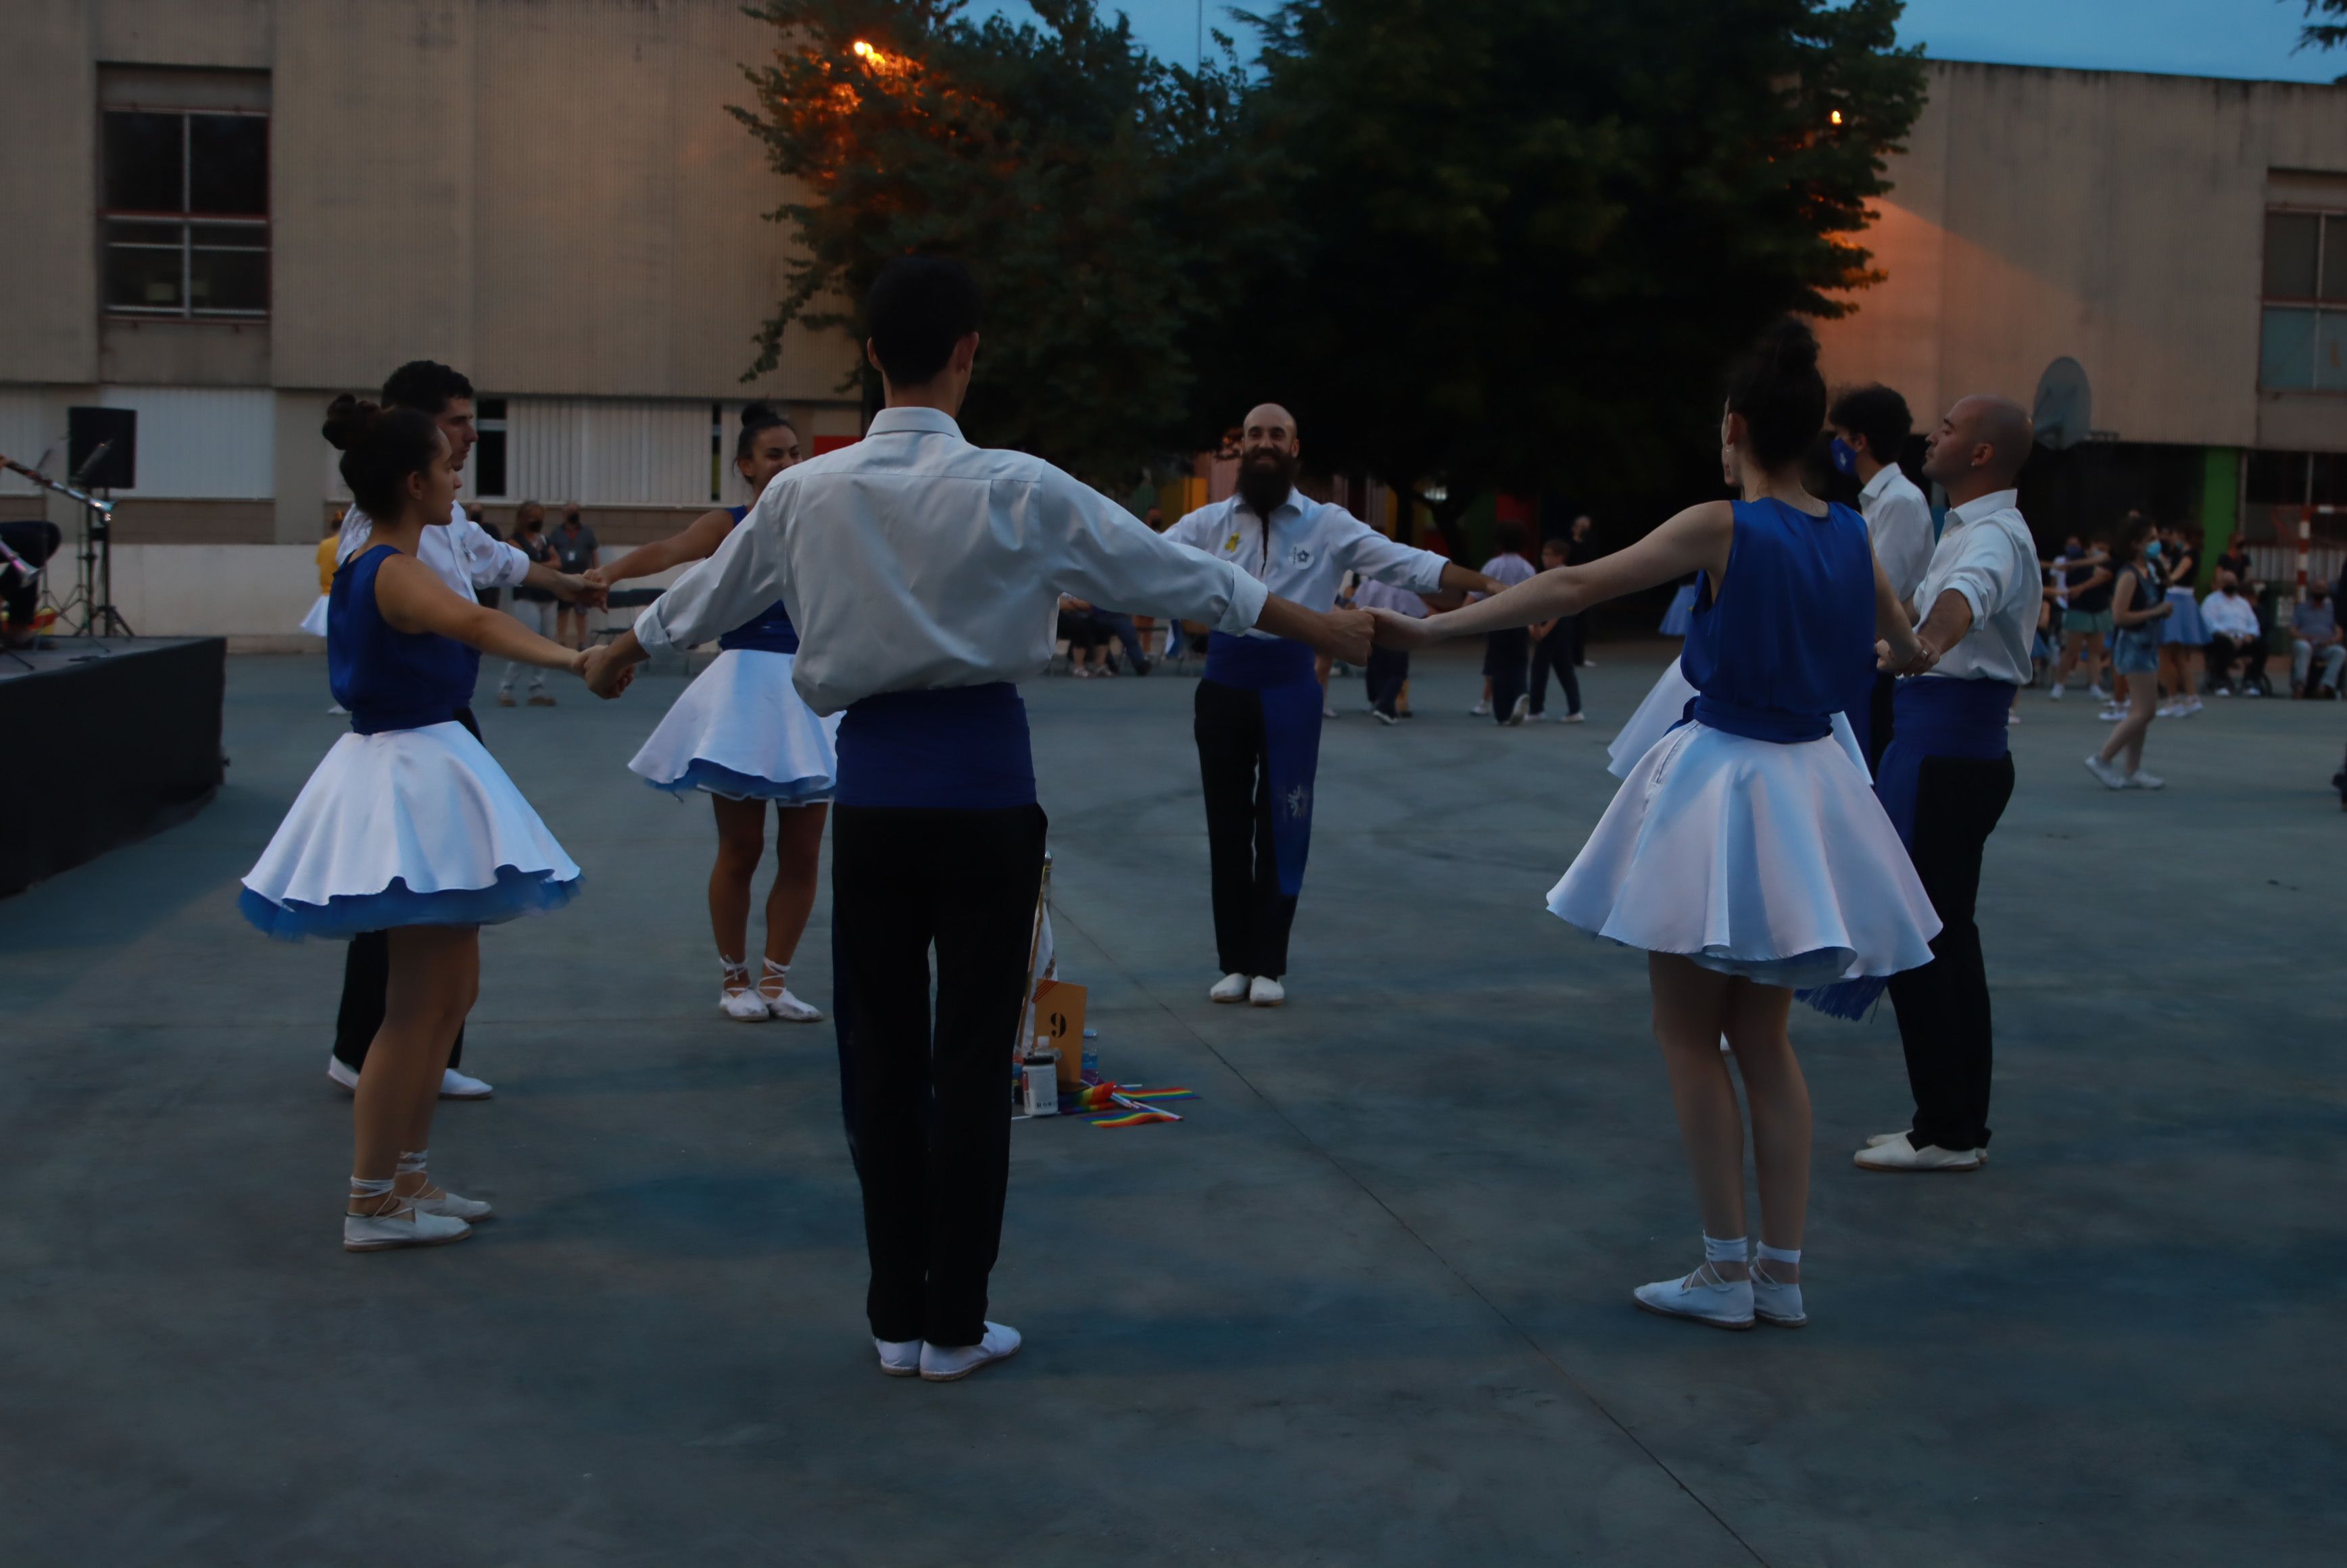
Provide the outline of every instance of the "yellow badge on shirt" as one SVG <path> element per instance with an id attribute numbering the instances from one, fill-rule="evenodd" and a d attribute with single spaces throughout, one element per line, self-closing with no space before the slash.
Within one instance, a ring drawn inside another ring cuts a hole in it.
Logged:
<path id="1" fill-rule="evenodd" d="M 1234 531 L 1225 541 L 1225 548 L 1226 552 L 1235 552 L 1240 546 L 1240 534 Z"/>

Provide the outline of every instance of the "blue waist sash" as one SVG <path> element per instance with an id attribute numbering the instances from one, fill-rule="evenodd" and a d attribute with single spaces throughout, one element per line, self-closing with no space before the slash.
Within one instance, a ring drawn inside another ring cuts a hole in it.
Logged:
<path id="1" fill-rule="evenodd" d="M 1925 761 L 1937 757 L 1994 761 L 2009 753 L 2008 716 L 2016 687 L 2012 682 L 1930 676 L 1900 682 L 1895 692 L 1893 734 L 1881 759 L 1874 785 L 1878 798 L 1911 856 L 1921 771 Z M 1855 1020 L 1867 1016 L 1887 986 L 1887 977 L 1853 979 L 1800 993 L 1801 999 L 1827 1015 Z"/>
<path id="2" fill-rule="evenodd" d="M 834 797 L 841 806 L 999 809 L 1036 804 L 1036 794 L 1026 711 L 1015 686 L 1008 682 L 974 686 L 882 693 L 854 702 L 845 711 L 837 736 L 837 780 Z"/>
<path id="3" fill-rule="evenodd" d="M 1707 727 L 1739 736 L 1778 743 L 1796 743 L 1823 739 L 1832 733 L 1829 717 L 1742 704 L 1700 693 L 1689 702 L 1685 716 Z"/>
<path id="4" fill-rule="evenodd" d="M 743 649 L 794 655 L 800 649 L 799 638 L 783 602 L 779 600 L 751 620 L 723 635 L 718 641 L 722 651 Z"/>
<path id="5" fill-rule="evenodd" d="M 354 710 L 351 716 L 351 731 L 363 735 L 416 729 L 456 721 L 456 707 L 443 703 L 400 709 L 365 708 Z"/>
<path id="6" fill-rule="evenodd" d="M 1204 678 L 1217 684 L 1257 693 L 1265 733 L 1265 768 L 1272 806 L 1274 852 L 1282 896 L 1298 897 L 1307 861 L 1323 702 L 1313 651 L 1307 645 L 1288 640 L 1252 638 L 1212 632 Z"/>

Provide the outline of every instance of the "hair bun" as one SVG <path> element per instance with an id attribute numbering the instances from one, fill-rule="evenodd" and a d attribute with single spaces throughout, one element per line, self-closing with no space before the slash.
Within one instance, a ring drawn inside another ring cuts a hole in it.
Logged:
<path id="1" fill-rule="evenodd" d="M 744 424 L 777 418 L 775 411 L 763 400 L 747 403 L 741 411 L 740 419 Z"/>
<path id="2" fill-rule="evenodd" d="M 1809 325 L 1790 315 L 1780 318 L 1763 333 L 1760 344 L 1762 354 L 1778 376 L 1799 375 L 1817 371 L 1820 351 L 1818 340 Z"/>
<path id="3" fill-rule="evenodd" d="M 345 393 L 336 397 L 330 405 L 322 432 L 325 439 L 338 450 L 347 451 L 372 430 L 382 415 L 382 408 L 374 402 Z"/>

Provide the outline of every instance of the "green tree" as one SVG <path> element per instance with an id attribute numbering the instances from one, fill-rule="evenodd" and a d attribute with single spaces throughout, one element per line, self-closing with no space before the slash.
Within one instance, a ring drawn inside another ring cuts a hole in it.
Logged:
<path id="1" fill-rule="evenodd" d="M 969 21 L 959 0 L 769 0 L 750 9 L 780 31 L 773 59 L 747 68 L 757 104 L 733 111 L 765 143 L 772 165 L 805 191 L 773 212 L 797 242 L 787 291 L 764 329 L 756 372 L 772 367 L 786 333 L 857 328 L 854 306 L 887 259 L 916 251 L 958 257 L 973 269 L 989 300 L 985 345 L 963 420 L 976 439 L 1040 454 L 1123 494 L 1149 458 L 1178 442 L 1194 374 L 1185 346 L 1203 333 L 1214 250 L 1235 238 L 1212 222 L 1206 194 L 1219 184 L 1244 191 L 1246 177 L 1230 168 L 1243 79 L 1229 63 L 1195 72 L 1164 67 L 1134 43 L 1123 16 L 1103 23 L 1093 0 L 1032 0 L 1041 26 Z"/>
<path id="2" fill-rule="evenodd" d="M 1899 0 L 1294 0 L 1261 19 L 1261 74 L 1245 131 L 1279 174 L 1287 236 L 1235 291 L 1238 315 L 1205 391 L 1235 407 L 1260 396 L 1290 403 L 1316 459 L 1419 494 L 1457 545 L 1456 522 L 1481 494 L 1572 486 L 1583 497 L 1641 497 L 1704 479 L 1723 363 L 1777 313 L 1843 314 L 1848 292 L 1879 279 L 1856 235 L 1923 97 L 1921 59 L 1894 45 Z"/>
<path id="3" fill-rule="evenodd" d="M 2347 46 L 2347 22 L 2314 22 L 2311 18 L 2321 15 L 2347 18 L 2347 0 L 2303 0 L 2304 15 L 2311 19 L 2302 28 L 2297 48 L 2330 49 Z"/>

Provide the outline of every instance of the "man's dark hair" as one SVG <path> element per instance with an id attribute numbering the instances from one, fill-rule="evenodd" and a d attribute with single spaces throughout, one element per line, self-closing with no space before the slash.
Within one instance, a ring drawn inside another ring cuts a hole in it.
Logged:
<path id="1" fill-rule="evenodd" d="M 1865 437 L 1872 458 L 1881 464 L 1896 464 L 1912 428 L 1911 411 L 1901 395 L 1879 384 L 1865 385 L 1844 392 L 1833 404 L 1828 416 L 1829 424 Z"/>
<path id="2" fill-rule="evenodd" d="M 981 298 L 976 282 L 959 262 L 938 256 L 899 256 L 886 264 L 866 295 L 863 312 L 868 338 L 884 374 L 892 384 L 908 386 L 928 383 L 945 367 L 958 340 L 979 330 Z"/>
<path id="3" fill-rule="evenodd" d="M 1528 531 L 1521 521 L 1511 518 L 1499 521 L 1494 528 L 1494 541 L 1496 548 L 1502 554 L 1523 555 L 1528 543 Z"/>
<path id="4" fill-rule="evenodd" d="M 1569 555 L 1571 548 L 1571 540 L 1563 537 L 1550 537 L 1543 539 L 1541 547 L 1543 554 L 1553 552 L 1561 558 Z"/>
<path id="5" fill-rule="evenodd" d="M 459 398 L 469 400 L 475 397 L 474 386 L 464 374 L 445 364 L 425 359 L 406 363 L 392 373 L 382 386 L 382 406 L 413 409 L 436 417 L 444 413 L 451 401 Z"/>

